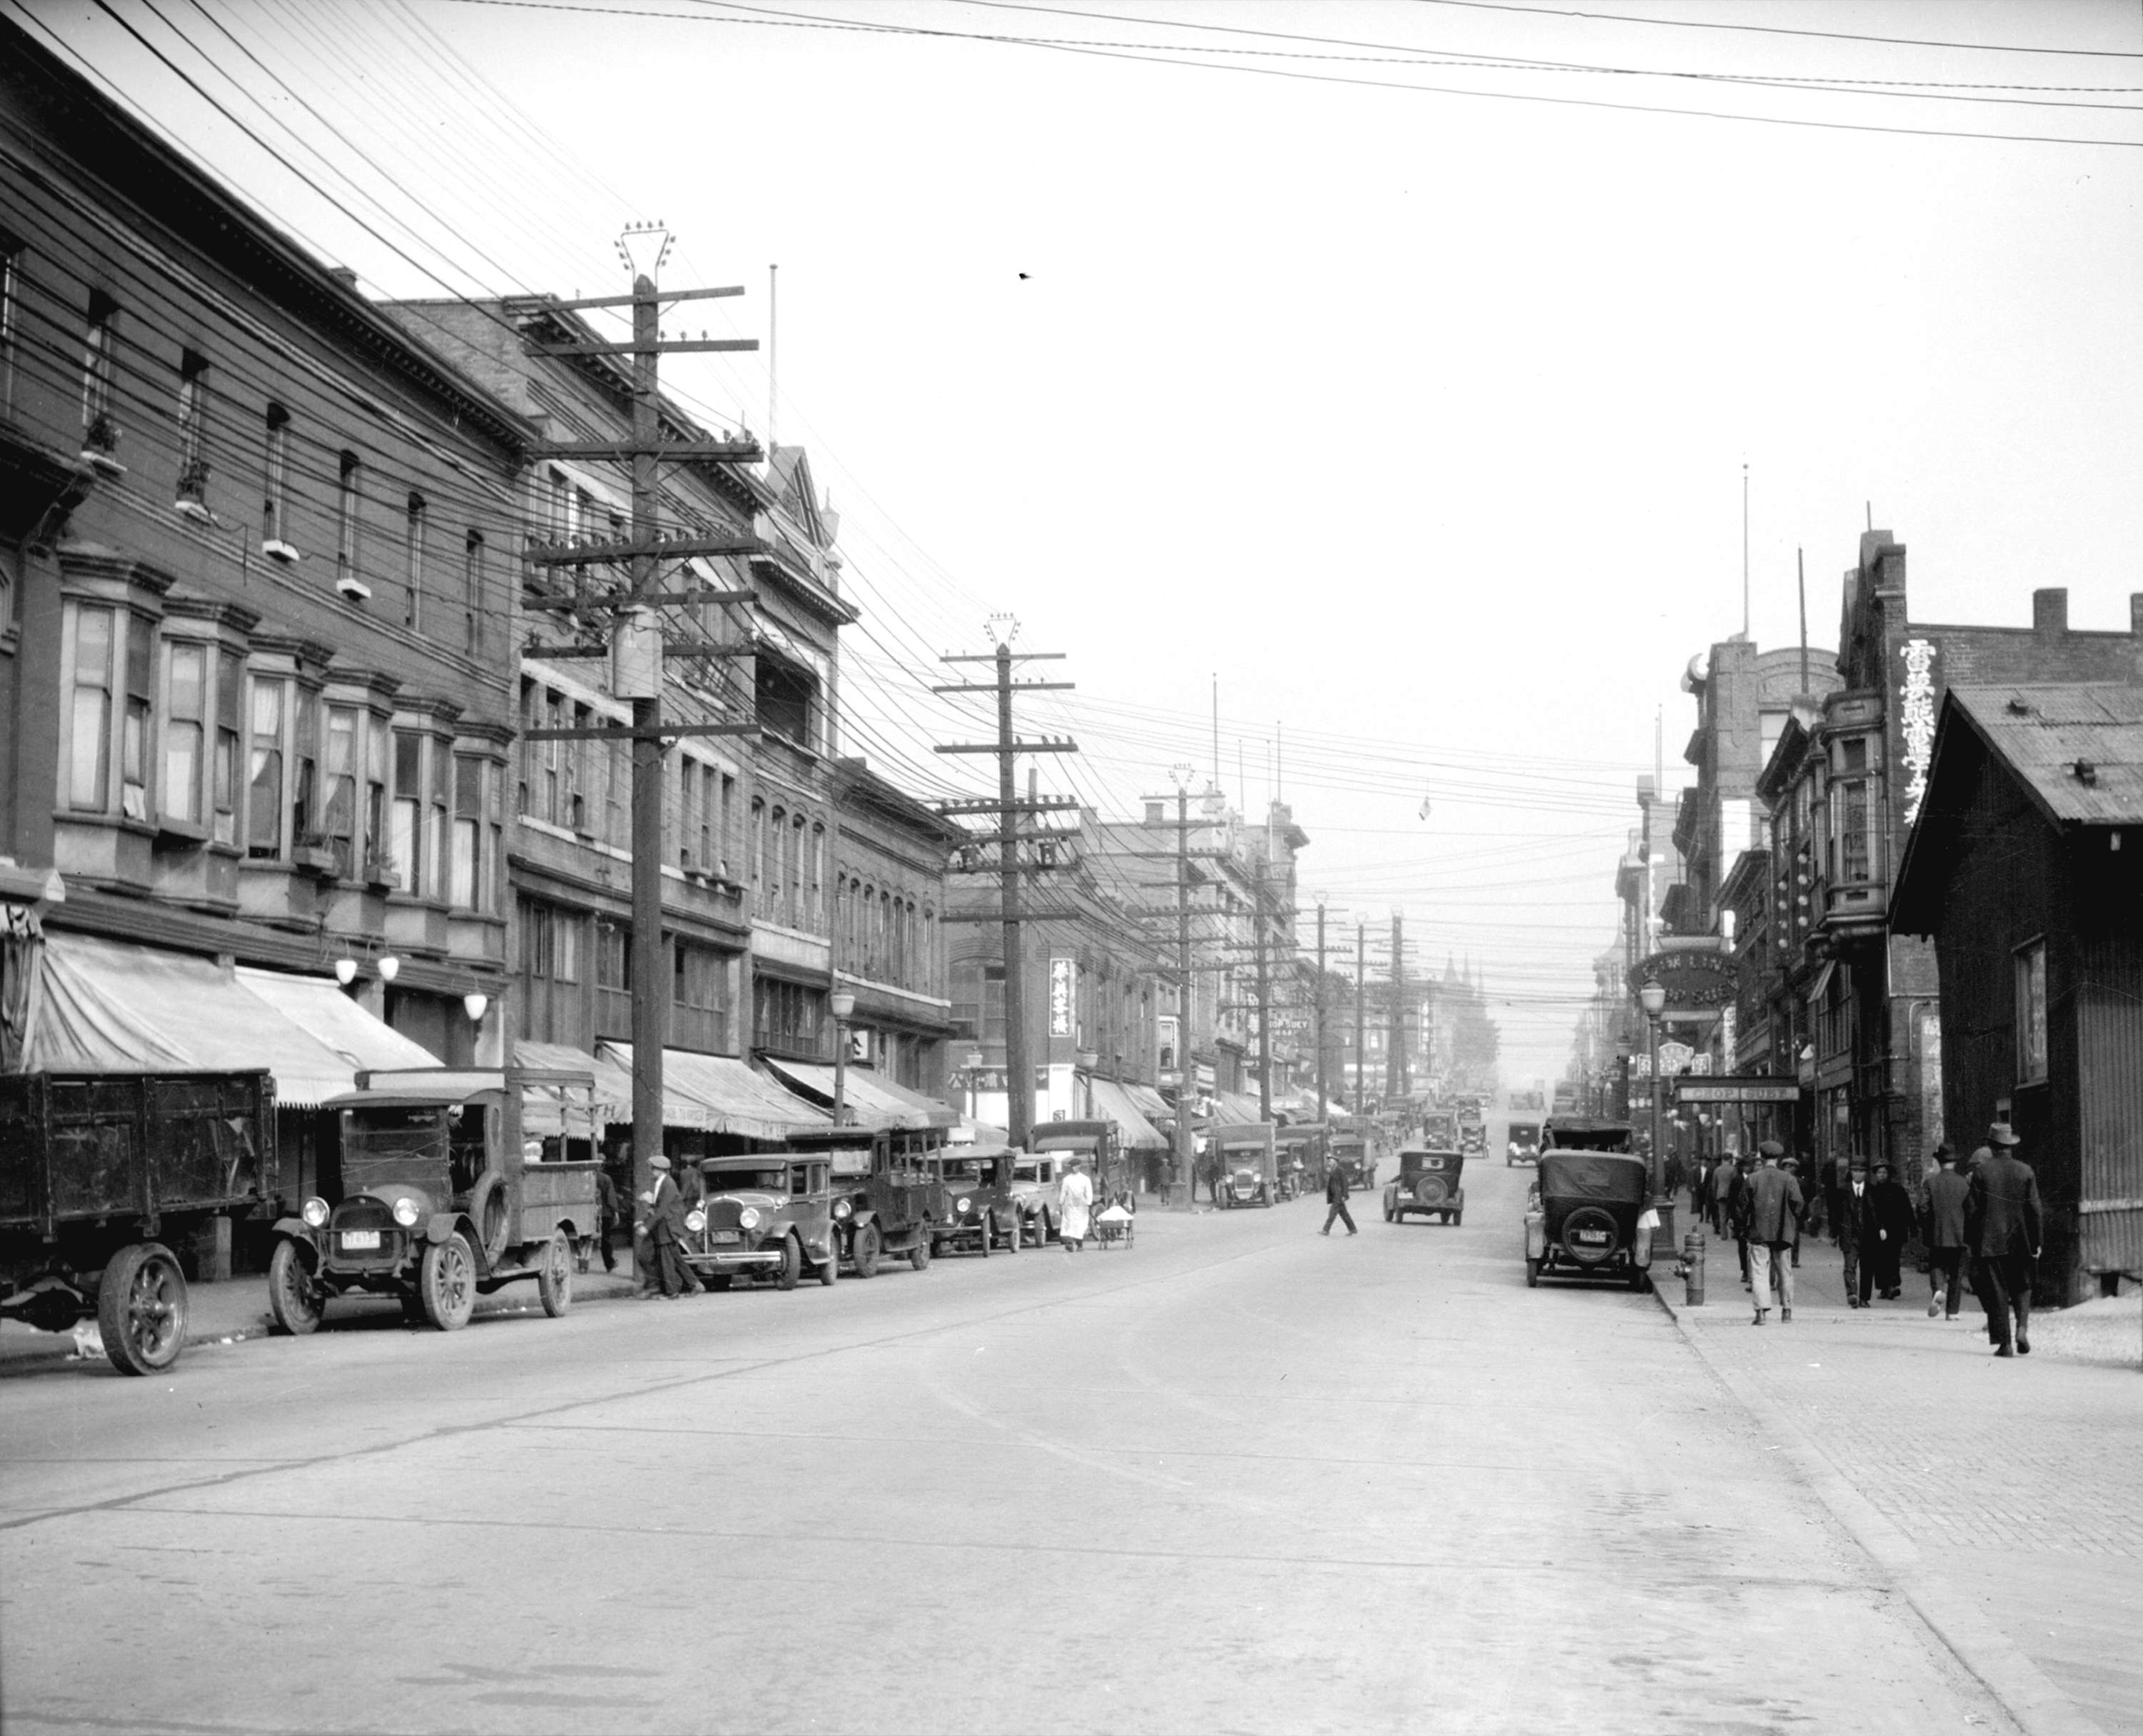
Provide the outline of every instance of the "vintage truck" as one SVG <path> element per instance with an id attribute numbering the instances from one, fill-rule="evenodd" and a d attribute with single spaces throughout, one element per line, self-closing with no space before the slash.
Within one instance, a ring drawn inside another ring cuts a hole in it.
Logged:
<path id="1" fill-rule="evenodd" d="M 1067 1120 L 1038 1123 L 1030 1130 L 1029 1150 L 1037 1156 L 1053 1155 L 1060 1163 L 1066 1158 L 1076 1155 L 1089 1165 L 1097 1210 L 1128 1194 L 1131 1184 L 1128 1164 L 1116 1123 L 1104 1120 Z"/>
<path id="2" fill-rule="evenodd" d="M 859 1279 L 874 1276 L 883 1259 L 905 1257 L 916 1271 L 928 1269 L 933 1254 L 937 1229 L 947 1218 L 948 1204 L 934 1160 L 946 1142 L 943 1129 L 865 1129 L 845 1126 L 792 1133 L 788 1142 L 794 1152 L 824 1156 L 829 1166 L 829 1186 L 850 1209 L 835 1219 L 842 1260 Z"/>
<path id="3" fill-rule="evenodd" d="M 468 1323 L 478 1296 L 532 1277 L 546 1313 L 556 1318 L 570 1307 L 577 1257 L 597 1229 L 596 1161 L 540 1161 L 544 1141 L 522 1139 L 524 1106 L 596 1123 L 595 1081 L 591 1075 L 512 1066 L 501 1070 L 443 1068 L 358 1072 L 356 1090 L 322 1105 L 338 1115 L 341 1152 L 339 1199 L 308 1198 L 297 1217 L 278 1221 L 268 1280 L 270 1318 L 280 1332 L 302 1336 L 319 1328 L 329 1300 L 351 1293 L 399 1297 L 406 1318 L 453 1331 Z"/>
<path id="4" fill-rule="evenodd" d="M 1219 1162 L 1218 1202 L 1225 1208 L 1272 1205 L 1278 1196 L 1277 1128 L 1270 1122 L 1217 1125 L 1208 1130 L 1209 1151 Z"/>
<path id="5" fill-rule="evenodd" d="M 0 1313 L 45 1331 L 64 1331 L 94 1317 L 106 1357 L 121 1372 L 141 1376 L 172 1367 L 185 1345 L 189 1300 L 181 1256 L 215 1233 L 218 1219 L 237 1219 L 267 1207 L 275 1150 L 274 1086 L 266 1071 L 63 1074 L 40 1072 L 0 1076 Z"/>

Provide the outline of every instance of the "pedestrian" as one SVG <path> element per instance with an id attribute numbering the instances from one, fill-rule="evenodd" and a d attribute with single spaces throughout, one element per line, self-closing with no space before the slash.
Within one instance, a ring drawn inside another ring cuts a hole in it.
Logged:
<path id="1" fill-rule="evenodd" d="M 1662 1173 L 1664 1191 L 1670 1200 L 1680 1191 L 1689 1176 L 1689 1167 L 1679 1152 L 1672 1152 L 1667 1157 Z"/>
<path id="2" fill-rule="evenodd" d="M 1792 1160 L 1796 1180 L 1801 1183 L 1807 1200 L 1802 1226 L 1807 1234 L 1819 1239 L 1829 1229 L 1833 1201 L 1831 1187 L 1820 1182 L 1815 1166 L 1796 1157 Z"/>
<path id="3" fill-rule="evenodd" d="M 1924 1237 L 1929 1253 L 1933 1292 L 1928 1310 L 1930 1318 L 1946 1310 L 1947 1319 L 1957 1319 L 1962 1303 L 1962 1268 L 1965 1249 L 1966 1208 L 1971 1185 L 1957 1170 L 1955 1153 L 1947 1144 L 1938 1145 L 1935 1155 L 1937 1168 L 1928 1182 L 1928 1209 L 1924 1221 Z"/>
<path id="4" fill-rule="evenodd" d="M 1764 1324 L 1774 1283 L 1780 1303 L 1782 1322 L 1791 1321 L 1794 1295 L 1792 1267 L 1786 1257 L 1795 1234 L 1804 1202 L 1797 1180 L 1779 1165 L 1784 1148 L 1776 1140 L 1765 1140 L 1758 1147 L 1762 1165 L 1751 1175 L 1745 1192 L 1746 1230 L 1754 1280 L 1754 1326 Z"/>
<path id="5" fill-rule="evenodd" d="M 1782 1156 L 1779 1168 L 1791 1179 L 1802 1197 L 1801 1207 L 1794 1218 L 1789 1249 L 1789 1266 L 1797 1270 L 1800 1264 L 1800 1244 L 1804 1219 L 1814 1209 L 1807 1189 L 1803 1187 L 1799 1159 L 1791 1154 Z M 1775 1140 L 1765 1144 L 1777 1144 Z"/>
<path id="6" fill-rule="evenodd" d="M 1082 1251 L 1084 1240 L 1091 1234 L 1091 1219 L 1095 1197 L 1093 1183 L 1085 1172 L 1079 1159 L 1072 1159 L 1063 1178 L 1060 1191 L 1060 1244 L 1069 1252 Z"/>
<path id="7" fill-rule="evenodd" d="M 611 1244 L 619 1217 L 617 1189 L 606 1167 L 599 1165 L 596 1171 L 597 1200 L 597 1228 L 596 1240 L 606 1274 L 616 1272 L 616 1262 Z M 586 1269 L 585 1261 L 581 1269 Z"/>
<path id="8" fill-rule="evenodd" d="M 1872 1292 L 1884 1300 L 1897 1299 L 1901 1293 L 1901 1257 L 1914 1224 L 1911 1197 L 1903 1186 L 1891 1179 L 1891 1165 L 1878 1159 L 1871 1166 L 1871 1179 L 1865 1198 L 1865 1214 L 1862 1228 L 1863 1263 L 1860 1288 L 1863 1306 Z"/>
<path id="9" fill-rule="evenodd" d="M 1847 1187 L 1848 1167 L 1841 1154 L 1834 1153 L 1822 1165 L 1819 1176 L 1819 1188 L 1824 1200 L 1824 1215 L 1834 1243 L 1843 1245 L 1843 1239 L 1847 1233 L 1844 1220 L 1845 1211 L 1842 1200 Z"/>
<path id="10" fill-rule="evenodd" d="M 651 1270 L 642 1275 L 641 1293 L 646 1298 L 658 1294 L 664 1299 L 674 1299 L 681 1294 L 699 1292 L 701 1285 L 682 1257 L 685 1206 L 679 1189 L 671 1174 L 671 1162 L 666 1154 L 656 1153 L 650 1160 L 654 1185 L 639 1197 L 647 1208 L 645 1220 Z"/>
<path id="11" fill-rule="evenodd" d="M 1359 1233 L 1346 1204 L 1350 1189 L 1346 1165 L 1334 1165 L 1327 1180 L 1324 1194 L 1328 1203 L 1328 1215 L 1320 1234 L 1329 1236 L 1334 1220 L 1345 1222 L 1349 1236 Z"/>
<path id="12" fill-rule="evenodd" d="M 1866 1160 L 1856 1155 L 1849 1159 L 1848 1184 L 1842 1191 L 1832 1222 L 1843 1261 L 1842 1283 L 1849 1307 L 1857 1308 L 1867 1306 L 1866 1279 L 1861 1261 L 1863 1228 L 1867 1211 L 1868 1178 Z"/>
<path id="13" fill-rule="evenodd" d="M 2007 1123 L 1996 1122 L 1989 1128 L 1987 1155 L 1981 1160 L 1969 1184 L 1966 1204 L 1965 1245 L 1974 1258 L 1978 1291 L 1997 1357 L 2030 1353 L 2028 1333 L 2034 1265 L 2042 1249 L 2042 1218 L 2035 1174 L 2016 1152 L 2020 1141 Z"/>
<path id="14" fill-rule="evenodd" d="M 1750 1237 L 1750 1209 L 1749 1189 L 1755 1164 L 1753 1154 L 1738 1153 L 1725 1202 L 1726 1229 L 1736 1240 L 1743 1288 L 1753 1289 Z"/>

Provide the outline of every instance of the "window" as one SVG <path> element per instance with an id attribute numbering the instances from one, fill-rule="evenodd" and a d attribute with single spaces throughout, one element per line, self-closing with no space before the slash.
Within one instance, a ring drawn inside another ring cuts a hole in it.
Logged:
<path id="1" fill-rule="evenodd" d="M 785 841 L 786 886 L 784 904 L 786 922 L 792 927 L 803 927 L 807 917 L 804 907 L 803 867 L 805 819 L 801 814 L 794 816 Z"/>
<path id="2" fill-rule="evenodd" d="M 425 816 L 423 773 L 426 743 L 424 736 L 416 731 L 396 730 L 393 735 L 394 776 L 389 844 L 398 871 L 398 883 L 404 892 L 418 893 L 423 886 L 422 868 L 427 858 L 421 848 Z"/>
<path id="3" fill-rule="evenodd" d="M 524 899 L 518 902 L 522 923 L 522 964 L 524 975 L 537 979 L 571 983 L 579 980 L 578 941 L 582 920 L 573 913 L 547 903 Z"/>
<path id="4" fill-rule="evenodd" d="M 126 631 L 126 700 L 121 737 L 121 812 L 129 819 L 145 821 L 149 816 L 149 781 L 153 713 L 151 636 L 147 623 L 128 616 L 121 621 Z"/>
<path id="5" fill-rule="evenodd" d="M 2018 949 L 2015 955 L 2017 1054 L 2017 1081 L 2020 1086 L 2043 1082 L 2048 1078 L 2047 1005 L 2046 947 L 2042 939 Z"/>
<path id="6" fill-rule="evenodd" d="M 13 385 L 17 371 L 19 339 L 22 244 L 4 230 L 0 230 L 0 415 L 12 414 Z"/>
<path id="7" fill-rule="evenodd" d="M 454 755 L 454 794 L 453 844 L 448 901 L 455 908 L 473 912 L 482 908 L 485 761 L 473 755 Z"/>
<path id="8" fill-rule="evenodd" d="M 275 858 L 283 854 L 284 718 L 287 682 L 255 676 L 251 683 L 249 718 L 247 854 L 252 858 Z"/>
<path id="9" fill-rule="evenodd" d="M 337 502 L 337 585 L 360 584 L 362 482 L 362 466 L 355 453 L 346 451 L 340 455 Z"/>
<path id="10" fill-rule="evenodd" d="M 404 626 L 413 631 L 422 630 L 422 597 L 427 556 L 428 514 L 426 503 L 422 495 L 413 492 L 408 497 L 405 531 L 405 598 Z"/>
<path id="11" fill-rule="evenodd" d="M 204 506 L 209 467 L 206 457 L 206 424 L 209 398 L 207 388 L 208 363 L 204 356 L 190 349 L 182 354 L 176 414 L 180 467 L 176 493 L 178 502 Z"/>
<path id="12" fill-rule="evenodd" d="M 762 729 L 810 748 L 810 720 L 816 683 L 804 671 L 762 650 L 755 658 L 755 690 L 756 720 Z"/>
<path id="13" fill-rule="evenodd" d="M 760 901 L 765 889 L 764 856 L 767 817 L 764 802 L 755 798 L 750 809 L 750 836 L 748 841 L 748 858 L 750 887 L 754 895 L 754 913 L 760 913 L 763 908 Z"/>
<path id="14" fill-rule="evenodd" d="M 672 965 L 673 1028 L 679 1044 L 705 1051 L 726 1046 L 728 962 L 725 956 L 714 948 L 681 940 L 675 944 Z"/>
<path id="15" fill-rule="evenodd" d="M 953 1040 L 971 1041 L 977 1037 L 981 1018 L 981 967 L 977 961 L 963 961 L 953 969 L 950 1013 Z"/>
<path id="16" fill-rule="evenodd" d="M 444 742 L 432 739 L 427 743 L 428 756 L 427 825 L 421 853 L 423 866 L 422 878 L 413 875 L 408 883 L 418 886 L 425 898 L 437 901 L 443 896 L 451 796 L 451 759 Z"/>
<path id="17" fill-rule="evenodd" d="M 810 833 L 808 886 L 809 899 L 807 926 L 814 932 L 824 931 L 826 926 L 824 898 L 824 878 L 825 846 L 825 827 L 822 824 L 814 824 Z"/>
<path id="18" fill-rule="evenodd" d="M 163 774 L 160 794 L 160 809 L 166 817 L 191 825 L 205 824 L 205 808 L 203 787 L 209 713 L 210 647 L 202 644 L 176 641 L 167 645 L 165 726 L 163 731 Z"/>
<path id="19" fill-rule="evenodd" d="M 473 529 L 466 538 L 463 586 L 465 625 L 465 649 L 470 655 L 480 655 L 483 646 L 482 620 L 485 584 L 484 563 L 485 538 Z"/>
<path id="20" fill-rule="evenodd" d="M 631 932 L 628 927 L 598 918 L 596 941 L 596 975 L 597 988 L 629 992 L 631 987 Z"/>
<path id="21" fill-rule="evenodd" d="M 754 982 L 754 1039 L 755 1046 L 793 1054 L 818 1056 L 823 1047 L 824 991 L 759 976 Z"/>
<path id="22" fill-rule="evenodd" d="M 78 810 L 103 812 L 108 805 L 109 753 L 112 712 L 113 660 L 116 611 L 110 607 L 81 606 L 76 611 L 70 723 L 69 806 Z"/>
<path id="23" fill-rule="evenodd" d="M 108 454 L 116 448 L 120 433 L 111 413 L 116 358 L 118 309 L 115 300 L 102 290 L 92 291 L 89 301 L 83 365 L 82 418 L 86 448 Z"/>
<path id="24" fill-rule="evenodd" d="M 212 776 L 213 834 L 217 843 L 235 844 L 237 838 L 238 777 L 240 737 L 240 709 L 243 685 L 242 664 L 237 655 L 226 650 L 219 653 L 215 696 L 216 730 Z"/>
<path id="25" fill-rule="evenodd" d="M 327 738 L 324 769 L 326 797 L 323 826 L 334 855 L 336 875 L 350 878 L 359 868 L 358 816 L 359 787 L 364 740 L 362 714 L 352 706 L 331 705 L 327 708 Z"/>
<path id="26" fill-rule="evenodd" d="M 262 532 L 264 543 L 287 543 L 287 486 L 290 415 L 281 405 L 271 403 L 267 408 L 265 420 Z"/>
<path id="27" fill-rule="evenodd" d="M 1007 1035 L 1005 967 L 1001 965 L 984 965 L 982 973 L 982 1012 L 980 1036 L 983 1041 L 1003 1041 Z"/>
<path id="28" fill-rule="evenodd" d="M 366 879 L 372 883 L 393 883 L 394 878 L 387 834 L 387 778 L 389 769 L 390 737 L 387 725 L 377 718 L 368 719 L 363 845 Z"/>

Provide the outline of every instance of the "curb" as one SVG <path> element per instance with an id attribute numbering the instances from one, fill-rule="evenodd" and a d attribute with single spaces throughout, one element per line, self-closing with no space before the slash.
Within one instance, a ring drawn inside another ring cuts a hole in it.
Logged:
<path id="1" fill-rule="evenodd" d="M 1805 1434 L 1786 1411 L 1744 1375 L 1722 1366 L 1677 1306 L 1656 1283 L 1651 1292 L 1683 1338 L 1711 1373 L 1782 1447 L 1832 1517 L 1887 1575 L 1938 1640 L 1998 1704 L 2026 1736 L 2106 1736 L 2106 1733 L 1996 1627 L 1966 1595 L 1928 1569 L 1911 1539 L 1875 1508 Z"/>

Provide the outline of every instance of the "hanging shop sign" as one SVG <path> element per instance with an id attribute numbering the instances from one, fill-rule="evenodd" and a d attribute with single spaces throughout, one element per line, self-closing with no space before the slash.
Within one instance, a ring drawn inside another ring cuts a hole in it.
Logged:
<path id="1" fill-rule="evenodd" d="M 1799 1086 L 1794 1080 L 1758 1076 L 1715 1076 L 1681 1077 L 1674 1082 L 1675 1099 L 1682 1104 L 1724 1104 L 1743 1105 L 1791 1104 L 1799 1100 Z"/>
<path id="2" fill-rule="evenodd" d="M 1665 1019 L 1725 1007 L 1735 1001 L 1738 986 L 1738 969 L 1731 955 L 1707 950 L 1656 952 L 1641 962 L 1631 973 L 1629 987 L 1634 997 L 1648 979 L 1656 981 L 1665 992 Z"/>
<path id="3" fill-rule="evenodd" d="M 1067 1038 L 1073 1036 L 1076 961 L 1069 957 L 1053 957 L 1051 961 L 1050 997 L 1050 1036 Z"/>

